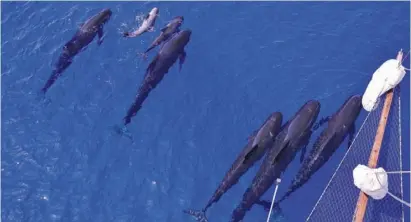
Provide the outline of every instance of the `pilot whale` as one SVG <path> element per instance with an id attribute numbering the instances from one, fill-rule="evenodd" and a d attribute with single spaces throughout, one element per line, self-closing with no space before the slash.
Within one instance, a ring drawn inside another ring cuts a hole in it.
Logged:
<path id="1" fill-rule="evenodd" d="M 325 118 L 329 125 L 322 132 L 315 142 L 308 156 L 304 160 L 299 170 L 288 189 L 285 195 L 276 202 L 279 203 L 285 199 L 309 180 L 313 174 L 319 170 L 328 160 L 342 143 L 347 135 L 349 135 L 348 148 L 351 144 L 355 131 L 355 122 L 361 112 L 362 106 L 361 99 L 363 98 L 359 95 L 355 95 L 349 97 L 339 109 L 337 112 L 330 117 Z"/>
<path id="2" fill-rule="evenodd" d="M 184 212 L 191 215 L 195 217 L 197 221 L 206 222 L 208 220 L 205 214 L 207 210 L 211 205 L 219 200 L 230 188 L 236 184 L 239 180 L 256 162 L 262 158 L 266 151 L 269 146 L 270 148 L 275 137 L 279 131 L 282 123 L 282 114 L 279 112 L 275 112 L 270 115 L 259 129 L 250 136 L 247 145 L 243 149 L 236 159 L 218 187 L 210 199 L 205 207 L 202 211 L 190 210 L 184 210 Z"/>
<path id="3" fill-rule="evenodd" d="M 128 110 L 126 116 L 123 118 L 125 126 L 131 122 L 131 118 L 136 115 L 141 108 L 143 103 L 148 96 L 151 91 L 160 83 L 163 78 L 168 72 L 172 65 L 179 59 L 180 63 L 180 70 L 185 60 L 186 54 L 185 50 L 185 46 L 189 43 L 192 31 L 188 29 L 175 34 L 170 40 L 166 42 L 157 54 L 153 59 L 146 70 L 146 73 L 144 77 L 143 83 L 141 84 L 134 102 Z"/>
<path id="4" fill-rule="evenodd" d="M 294 158 L 296 154 L 302 147 L 306 147 L 312 134 L 312 127 L 317 118 L 320 111 L 320 103 L 315 100 L 310 100 L 304 104 L 291 120 L 288 121 L 276 137 L 272 146 L 269 150 L 264 159 L 262 164 L 259 169 L 250 186 L 243 195 L 243 199 L 233 212 L 230 221 L 235 222 L 242 221 L 245 216 L 246 212 L 250 210 L 255 203 L 259 203 L 260 198 L 273 184 L 276 179 L 280 178 L 281 174 L 285 171 L 288 165 Z"/>
<path id="5" fill-rule="evenodd" d="M 41 91 L 44 95 L 47 91 L 61 75 L 71 64 L 75 56 L 82 51 L 92 42 L 96 35 L 98 36 L 98 45 L 101 45 L 103 38 L 103 25 L 108 22 L 113 12 L 109 9 L 105 9 L 95 15 L 82 24 L 71 40 L 66 43 L 63 48 L 63 51 L 59 58 L 51 75 L 48 80 L 44 86 Z"/>

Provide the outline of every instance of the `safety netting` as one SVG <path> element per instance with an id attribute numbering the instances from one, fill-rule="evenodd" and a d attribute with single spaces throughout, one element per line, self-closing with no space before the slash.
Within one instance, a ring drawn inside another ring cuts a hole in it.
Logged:
<path id="1" fill-rule="evenodd" d="M 375 138 L 385 100 L 385 94 L 381 98 L 377 108 L 373 112 L 366 113 L 366 117 L 363 123 L 359 129 L 351 146 L 347 151 L 333 175 L 306 220 L 315 222 L 344 221 L 342 222 L 353 221 L 354 216 L 360 191 L 354 184 L 353 179 L 353 171 L 359 164 L 368 165 L 368 162 Z M 400 89 L 398 85 L 393 91 L 393 97 L 377 164 L 377 168 L 382 167 L 386 172 L 395 171 L 403 171 L 402 154 L 403 152 L 401 142 L 401 104 Z M 375 222 L 379 221 L 390 222 L 404 221 L 404 211 L 406 206 L 387 194 L 384 198 L 377 200 L 369 197 L 363 221 L 370 221 Z M 388 191 L 400 199 L 403 199 L 403 173 L 396 174 L 388 174 Z"/>

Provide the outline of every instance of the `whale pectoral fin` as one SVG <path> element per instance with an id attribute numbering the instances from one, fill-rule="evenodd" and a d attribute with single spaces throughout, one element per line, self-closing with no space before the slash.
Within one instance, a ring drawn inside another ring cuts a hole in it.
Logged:
<path id="1" fill-rule="evenodd" d="M 149 65 L 146 70 L 147 73 L 151 71 L 155 66 L 158 59 L 158 55 L 156 55 L 154 59 L 153 59 Z"/>
<path id="2" fill-rule="evenodd" d="M 258 144 L 254 146 L 253 146 L 251 150 L 245 155 L 243 162 L 243 164 L 248 164 L 254 160 L 256 158 L 253 158 L 254 156 L 257 152 L 258 148 Z"/>
<path id="3" fill-rule="evenodd" d="M 312 131 L 310 130 L 304 133 L 306 134 L 303 135 L 303 139 L 301 141 L 301 145 L 303 145 L 303 147 L 301 151 L 300 162 L 301 163 L 303 162 L 305 155 L 307 146 L 308 146 L 310 138 L 312 134 Z"/>
<path id="4" fill-rule="evenodd" d="M 98 45 L 102 45 L 101 44 L 103 41 L 103 37 L 104 33 L 103 26 L 100 26 L 98 29 L 97 33 L 98 35 L 98 43 L 97 41 Z"/>
<path id="5" fill-rule="evenodd" d="M 156 15 L 153 20 L 152 25 L 154 27 L 156 23 L 156 21 L 159 16 L 159 14 L 156 14 Z"/>
<path id="6" fill-rule="evenodd" d="M 174 32 L 175 33 L 177 33 L 181 31 L 179 27 L 177 27 Z"/>
<path id="7" fill-rule="evenodd" d="M 183 65 L 186 58 L 186 52 L 184 51 L 180 54 L 179 59 L 179 70 L 180 72 L 182 68 L 182 64 Z"/>
<path id="8" fill-rule="evenodd" d="M 249 140 L 247 141 L 254 140 L 259 131 L 259 129 L 254 131 L 248 136 L 247 140 Z"/>
<path id="9" fill-rule="evenodd" d="M 168 26 L 163 27 L 160 31 L 162 32 L 165 32 L 167 30 Z"/>
<path id="10" fill-rule="evenodd" d="M 351 147 L 355 134 L 355 124 L 354 124 L 350 127 L 349 131 L 349 135 L 348 146 L 349 149 Z"/>
<path id="11" fill-rule="evenodd" d="M 256 204 L 261 206 L 264 207 L 265 210 L 269 211 L 271 207 L 271 202 L 269 201 L 263 200 L 259 200 L 255 202 L 257 203 Z"/>
<path id="12" fill-rule="evenodd" d="M 306 151 L 306 149 L 308 144 L 306 144 L 303 148 L 301 152 L 300 161 L 300 163 L 302 163 L 304 159 Z"/>
<path id="13" fill-rule="evenodd" d="M 84 47 L 79 51 L 81 52 L 85 51 L 88 47 L 86 46 Z"/>
<path id="14" fill-rule="evenodd" d="M 103 38 L 104 32 L 103 26 L 101 24 L 101 27 L 100 25 L 97 31 L 97 32 L 99 39 Z"/>
<path id="15" fill-rule="evenodd" d="M 276 153 L 273 156 L 273 162 L 270 164 L 274 165 L 277 162 L 279 154 L 283 151 L 282 150 L 288 149 L 286 148 L 289 147 L 291 143 L 290 139 L 289 141 L 288 139 L 277 151 L 276 149 Z M 270 148 L 273 149 L 277 147 L 275 147 Z"/>

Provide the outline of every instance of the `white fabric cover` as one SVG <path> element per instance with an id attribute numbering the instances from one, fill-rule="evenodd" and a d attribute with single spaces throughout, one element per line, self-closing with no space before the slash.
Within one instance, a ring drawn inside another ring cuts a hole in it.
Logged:
<path id="1" fill-rule="evenodd" d="M 365 193 L 370 196 L 374 199 L 383 199 L 388 192 L 388 180 L 386 171 L 382 168 L 373 169 L 366 166 L 360 164 L 353 170 L 353 174 L 354 182 L 355 186 Z"/>
<path id="2" fill-rule="evenodd" d="M 393 88 L 401 82 L 406 72 L 403 66 L 398 67 L 400 61 L 394 59 L 390 59 L 383 63 L 374 73 L 371 80 L 368 85 L 363 95 L 362 100 L 362 104 L 364 109 L 369 112 L 376 108 L 379 100 L 379 97 L 389 90 Z"/>

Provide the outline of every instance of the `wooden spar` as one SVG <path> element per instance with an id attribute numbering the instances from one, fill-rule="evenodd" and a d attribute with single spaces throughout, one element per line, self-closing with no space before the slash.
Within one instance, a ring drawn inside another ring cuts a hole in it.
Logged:
<path id="1" fill-rule="evenodd" d="M 386 97 L 380 119 L 375 138 L 371 153 L 369 159 L 368 163 L 368 167 L 372 168 L 376 168 L 380 151 L 381 146 L 385 131 L 387 121 L 391 106 L 392 102 L 393 94 L 393 88 L 387 92 Z M 364 193 L 361 190 L 357 202 L 356 209 L 354 214 L 353 221 L 358 222 L 362 222 L 364 218 L 368 200 L 368 196 Z M 401 65 L 403 54 L 401 49 L 397 54 L 397 59 Z"/>
<path id="2" fill-rule="evenodd" d="M 385 131 L 386 124 L 392 101 L 393 95 L 393 91 L 391 88 L 387 93 L 383 109 L 379 123 L 372 150 L 369 159 L 368 163 L 368 167 L 372 168 L 376 167 L 379 155 L 380 149 Z M 365 215 L 365 211 L 367 206 L 368 198 L 364 192 L 360 191 L 359 197 L 357 202 L 356 209 L 353 221 L 358 222 L 362 222 Z"/>

